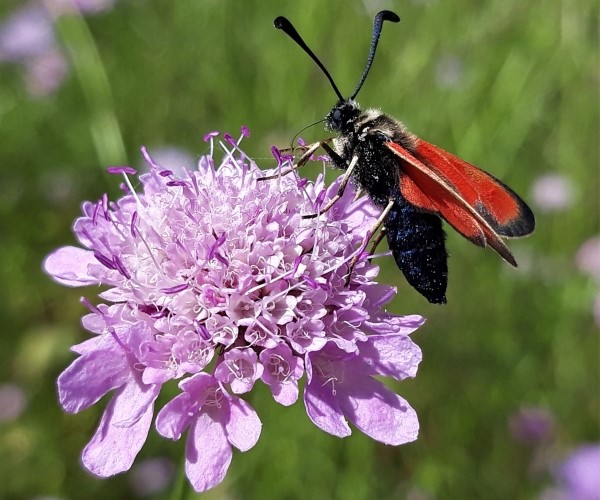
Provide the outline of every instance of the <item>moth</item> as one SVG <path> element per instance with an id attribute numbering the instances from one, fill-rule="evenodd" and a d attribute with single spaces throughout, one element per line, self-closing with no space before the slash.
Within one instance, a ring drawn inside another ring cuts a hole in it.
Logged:
<path id="1" fill-rule="evenodd" d="M 327 210 L 340 198 L 350 178 L 383 211 L 370 235 L 381 229 L 378 241 L 385 235 L 393 257 L 409 284 L 432 303 L 445 303 L 448 277 L 447 254 L 442 221 L 446 222 L 460 234 L 477 246 L 490 247 L 512 266 L 517 267 L 516 260 L 502 239 L 526 236 L 535 229 L 535 218 L 530 208 L 513 190 L 492 175 L 409 132 L 403 123 L 377 109 L 361 110 L 355 99 L 366 79 L 374 59 L 384 21 L 396 23 L 400 21 L 398 15 L 390 11 L 381 11 L 374 18 L 371 45 L 365 69 L 354 91 L 348 98 L 344 98 L 326 68 L 306 44 L 291 23 L 285 17 L 278 17 L 274 22 L 275 27 L 284 31 L 312 58 L 328 79 L 339 100 L 325 118 L 326 130 L 337 133 L 330 146 L 328 141 L 319 142 L 306 152 L 311 154 L 319 147 L 325 148 L 335 167 L 345 171 L 338 194 L 322 209 Z"/>

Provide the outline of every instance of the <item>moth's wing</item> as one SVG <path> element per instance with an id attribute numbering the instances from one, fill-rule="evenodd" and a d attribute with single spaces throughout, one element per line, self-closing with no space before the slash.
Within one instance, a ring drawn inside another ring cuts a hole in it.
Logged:
<path id="1" fill-rule="evenodd" d="M 529 206 L 510 188 L 490 174 L 452 154 L 430 143 L 417 138 L 416 150 L 413 156 L 427 166 L 449 185 L 483 218 L 498 235 L 505 237 L 521 237 L 532 233 L 535 227 L 535 218 Z"/>
<path id="2" fill-rule="evenodd" d="M 437 214 L 447 221 L 454 229 L 474 244 L 483 247 L 490 246 L 507 262 L 516 267 L 516 261 L 511 253 L 492 226 L 467 200 L 452 181 L 441 175 L 427 163 L 423 162 L 397 143 L 391 141 L 384 144 L 399 158 L 403 174 L 400 178 L 400 193 L 412 205 L 428 212 Z M 469 185 L 461 188 L 471 200 L 476 196 Z"/>

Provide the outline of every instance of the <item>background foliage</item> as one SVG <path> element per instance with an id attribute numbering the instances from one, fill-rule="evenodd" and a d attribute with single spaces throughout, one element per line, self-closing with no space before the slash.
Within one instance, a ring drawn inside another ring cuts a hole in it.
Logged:
<path id="1" fill-rule="evenodd" d="M 2 332 L 0 339 L 0 380 L 22 387 L 28 402 L 20 418 L 0 423 L 0 497 L 127 498 L 136 492 L 135 473 L 98 481 L 79 468 L 79 453 L 96 428 L 99 407 L 76 416 L 64 414 L 56 402 L 55 379 L 73 358 L 68 346 L 87 338 L 78 321 L 85 309 L 77 302 L 82 291 L 63 289 L 41 273 L 40 262 L 53 248 L 74 242 L 69 229 L 83 200 L 117 193 L 116 182 L 103 169 L 114 164 L 140 165 L 139 147 L 177 146 L 197 157 L 208 150 L 201 136 L 214 129 L 236 133 L 241 125 L 248 125 L 253 136 L 245 142 L 245 151 L 271 165 L 270 144 L 285 147 L 300 128 L 324 116 L 336 99 L 326 80 L 304 53 L 271 25 L 277 14 L 289 17 L 333 74 L 344 94 L 354 89 L 367 53 L 372 15 L 381 8 L 392 8 L 403 18 L 400 26 L 386 25 L 375 64 L 359 98 L 364 106 L 379 106 L 407 123 L 413 132 L 491 171 L 536 205 L 530 193 L 539 175 L 557 173 L 572 187 L 571 202 L 564 210 L 537 210 L 538 228 L 533 238 L 510 243 L 522 267 L 513 271 L 490 251 L 480 251 L 450 233 L 450 282 L 447 306 L 431 306 L 407 286 L 389 259 L 382 261 L 381 281 L 397 283 L 400 295 L 390 308 L 397 313 L 422 313 L 429 321 L 414 337 L 425 353 L 418 377 L 395 388 L 414 405 L 422 421 L 419 441 L 397 448 L 381 446 L 357 432 L 343 441 L 324 434 L 310 423 L 300 403 L 291 408 L 278 407 L 265 390 L 253 398 L 265 426 L 259 444 L 247 454 L 236 454 L 227 480 L 206 498 L 532 498 L 551 484 L 550 465 L 580 443 L 599 440 L 599 336 L 592 312 L 598 283 L 577 268 L 574 255 L 584 241 L 598 234 L 599 155 L 598 142 L 598 4 L 592 0 L 318 1 L 271 2 L 220 0 L 118 0 L 112 9 L 87 17 L 63 16 L 55 24 L 57 36 L 72 62 L 66 80 L 55 92 L 43 98 L 30 97 L 23 84 L 22 68 L 17 64 L 0 65 L 0 293 Z M 519 409 L 532 407 L 545 411 L 556 423 L 542 444 L 529 445 L 511 434 L 509 420 Z M 183 458 L 182 443 L 165 442 L 153 431 L 138 460 L 165 456 L 178 466 Z M 24 4 L 20 1 L 4 0 L 0 6 L 0 20 Z M 326 137 L 319 126 L 302 133 L 308 142 Z M 153 498 L 167 498 L 177 487 L 177 478 Z"/>

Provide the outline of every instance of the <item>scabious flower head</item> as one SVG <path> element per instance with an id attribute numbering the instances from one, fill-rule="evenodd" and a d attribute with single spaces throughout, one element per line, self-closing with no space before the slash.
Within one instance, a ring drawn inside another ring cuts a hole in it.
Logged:
<path id="1" fill-rule="evenodd" d="M 5 62 L 20 63 L 24 70 L 25 87 L 31 97 L 38 98 L 45 97 L 57 90 L 68 74 L 68 61 L 56 39 L 54 23 L 60 16 L 68 14 L 91 15 L 111 8 L 116 0 L 31 0 L 15 10 L 0 22 L 0 63 Z"/>
<path id="2" fill-rule="evenodd" d="M 41 55 L 54 48 L 56 44 L 51 17 L 42 5 L 29 4 L 15 11 L 5 20 L 0 24 L 0 61 L 21 61 L 27 58 Z"/>
<path id="3" fill-rule="evenodd" d="M 146 459 L 135 464 L 132 468 L 129 478 L 130 487 L 137 497 L 148 497 L 156 494 L 166 489 L 172 481 L 175 473 L 175 465 L 169 458 L 163 457 L 157 457 Z"/>
<path id="4" fill-rule="evenodd" d="M 589 500 L 600 499 L 600 444 L 595 443 L 582 446 L 573 452 L 563 464 L 558 473 L 565 487 L 568 499 Z"/>
<path id="5" fill-rule="evenodd" d="M 555 173 L 546 173 L 538 177 L 534 182 L 531 195 L 534 202 L 541 211 L 546 212 L 558 212 L 567 210 L 572 206 L 575 200 L 576 196 L 575 190 L 571 179 L 561 174 Z"/>
<path id="6" fill-rule="evenodd" d="M 572 452 L 566 459 L 554 472 L 557 482 L 555 487 L 544 492 L 541 498 L 545 500 L 600 500 L 600 444 L 596 443 L 591 443 L 581 446 Z"/>
<path id="7" fill-rule="evenodd" d="M 581 245 L 576 254 L 575 261 L 576 259 L 576 264 L 579 270 L 600 282 L 600 236 L 596 236 L 587 240 Z"/>
<path id="8" fill-rule="evenodd" d="M 307 375 L 303 395 L 308 417 L 320 428 L 341 438 L 351 433 L 348 420 L 363 432 L 384 443 L 396 445 L 417 439 L 418 418 L 409 404 L 374 377 L 387 376 L 400 380 L 414 376 L 422 354 L 408 335 L 424 322 L 420 316 L 395 316 L 382 309 L 395 293 L 394 288 L 374 282 L 379 269 L 363 256 L 364 238 L 379 213 L 365 198 L 355 199 L 351 187 L 331 210 L 312 220 L 301 215 L 314 213 L 337 192 L 339 181 L 327 188 L 321 178 L 313 183 L 288 174 L 264 181 L 259 178 L 277 171 L 264 172 L 239 149 L 239 140 L 211 133 L 206 136 L 212 154 L 200 158 L 197 169 L 179 174 L 161 167 L 143 150 L 150 171 L 139 177 L 140 188 L 135 193 L 128 176 L 136 172 L 129 167 L 113 167 L 108 171 L 125 175 L 125 195 L 111 203 L 105 194 L 97 203 L 84 202 L 82 215 L 73 227 L 81 247 L 62 247 L 46 257 L 44 268 L 57 282 L 69 286 L 105 285 L 97 305 L 82 299 L 90 310 L 82 324 L 93 336 L 72 349 L 80 356 L 58 377 L 59 400 L 67 412 L 78 412 L 92 405 L 109 392 L 113 394 L 95 435 L 83 451 L 83 465 L 98 476 L 108 476 L 129 469 L 147 436 L 154 412 L 154 403 L 163 384 L 178 379 L 180 392 L 157 413 L 156 428 L 162 436 L 178 440 L 186 431 L 186 472 L 196 491 L 203 491 L 221 482 L 232 459 L 232 447 L 245 451 L 255 446 L 262 426 L 257 413 L 244 398 L 256 384 L 266 383 L 278 403 L 291 406 L 299 397 L 299 379 Z M 360 258 L 347 284 L 348 264 L 357 254 Z M 216 162 L 214 149 L 223 150 L 222 159 Z"/>
<path id="9" fill-rule="evenodd" d="M 27 405 L 27 398 L 22 388 L 15 384 L 10 383 L 0 384 L 0 422 L 8 422 L 16 420 L 23 412 Z"/>
<path id="10" fill-rule="evenodd" d="M 555 425 L 555 421 L 553 415 L 547 409 L 539 407 L 527 407 L 521 409 L 510 417 L 509 422 L 509 426 L 513 439 L 527 445 L 538 445 L 548 441 L 553 437 Z"/>

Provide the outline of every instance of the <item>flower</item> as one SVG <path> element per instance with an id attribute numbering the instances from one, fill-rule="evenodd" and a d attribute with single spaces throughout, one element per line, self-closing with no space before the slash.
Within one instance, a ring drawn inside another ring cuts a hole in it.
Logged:
<path id="1" fill-rule="evenodd" d="M 32 57 L 40 56 L 53 49 L 56 44 L 51 18 L 42 5 L 30 4 L 22 8 L 14 11 L 0 26 L 0 61 L 18 61 Z"/>
<path id="2" fill-rule="evenodd" d="M 10 422 L 16 420 L 24 411 L 27 405 L 27 398 L 22 388 L 16 384 L 10 383 L 0 384 L 0 422 Z"/>
<path id="3" fill-rule="evenodd" d="M 595 443 L 581 446 L 577 449 L 556 469 L 555 474 L 558 483 L 557 487 L 548 490 L 541 496 L 545 500 L 596 500 L 600 499 L 600 444 Z"/>
<path id="4" fill-rule="evenodd" d="M 35 98 L 45 97 L 57 90 L 67 76 L 69 63 L 55 36 L 54 22 L 63 14 L 91 15 L 111 8 L 116 0 L 31 0 L 10 14 L 0 25 L 0 62 L 20 63 L 24 70 L 25 85 L 29 95 Z"/>
<path id="5" fill-rule="evenodd" d="M 582 272 L 588 275 L 594 279 L 600 282 L 600 236 L 596 236 L 591 238 L 590 238 L 583 243 L 578 250 L 575 258 L 578 269 Z"/>
<path id="6" fill-rule="evenodd" d="M 571 454 L 561 467 L 559 474 L 566 489 L 569 495 L 567 498 L 582 500 L 587 500 L 600 499 L 600 444 L 590 444 L 580 447 Z"/>
<path id="7" fill-rule="evenodd" d="M 103 478 L 129 469 L 149 433 L 156 398 L 165 382 L 178 379 L 180 392 L 157 413 L 156 428 L 161 436 L 176 440 L 186 432 L 186 473 L 197 492 L 209 489 L 223 480 L 232 458 L 232 446 L 244 452 L 254 446 L 260 436 L 261 422 L 253 407 L 241 397 L 259 383 L 268 385 L 276 402 L 288 406 L 299 398 L 298 380 L 305 374 L 304 402 L 309 418 L 324 431 L 342 437 L 351 434 L 347 419 L 363 432 L 384 443 L 397 445 L 417 439 L 418 416 L 407 402 L 373 377 L 382 376 L 399 380 L 415 376 L 422 353 L 408 336 L 425 321 L 419 316 L 396 316 L 382 309 L 395 294 L 395 288 L 374 282 L 379 269 L 365 257 L 365 238 L 379 213 L 366 198 L 354 199 L 355 193 L 350 187 L 332 209 L 316 218 L 303 218 L 301 214 L 313 214 L 338 191 L 339 180 L 327 188 L 320 177 L 315 183 L 289 175 L 277 175 L 269 181 L 260 178 L 282 171 L 263 171 L 238 148 L 248 131 L 244 128 L 239 141 L 227 134 L 207 133 L 211 154 L 200 159 L 197 170 L 177 174 L 158 165 L 143 148 L 149 171 L 138 178 L 142 191 L 136 194 L 128 177 L 136 172 L 131 167 L 110 167 L 109 172 L 123 175 L 125 195 L 111 203 L 105 194 L 97 203 L 84 202 L 82 215 L 73 227 L 81 247 L 61 247 L 46 258 L 43 268 L 58 282 L 67 286 L 105 285 L 98 306 L 82 298 L 89 311 L 82 323 L 93 337 L 72 348 L 78 357 L 58 378 L 59 400 L 65 410 L 76 413 L 98 402 L 106 393 L 113 393 L 96 433 L 83 452 L 83 466 Z M 218 168 L 213 153 L 218 147 L 225 152 Z M 356 256 L 359 261 L 348 279 L 348 265 Z M 274 151 L 281 169 L 290 164 Z"/>
<path id="8" fill-rule="evenodd" d="M 165 490 L 173 478 L 175 471 L 175 466 L 171 460 L 165 457 L 158 457 L 145 460 L 136 464 L 132 469 L 130 479 L 130 485 L 137 497 L 147 497 Z"/>
<path id="9" fill-rule="evenodd" d="M 533 201 L 542 212 L 558 212 L 567 210 L 572 206 L 576 197 L 575 189 L 570 178 L 558 173 L 546 173 L 538 177 L 533 183 L 531 195 Z"/>
<path id="10" fill-rule="evenodd" d="M 509 428 L 512 435 L 513 439 L 527 445 L 538 445 L 548 441 L 553 437 L 555 425 L 555 420 L 551 412 L 545 408 L 537 407 L 524 407 L 509 417 Z"/>

